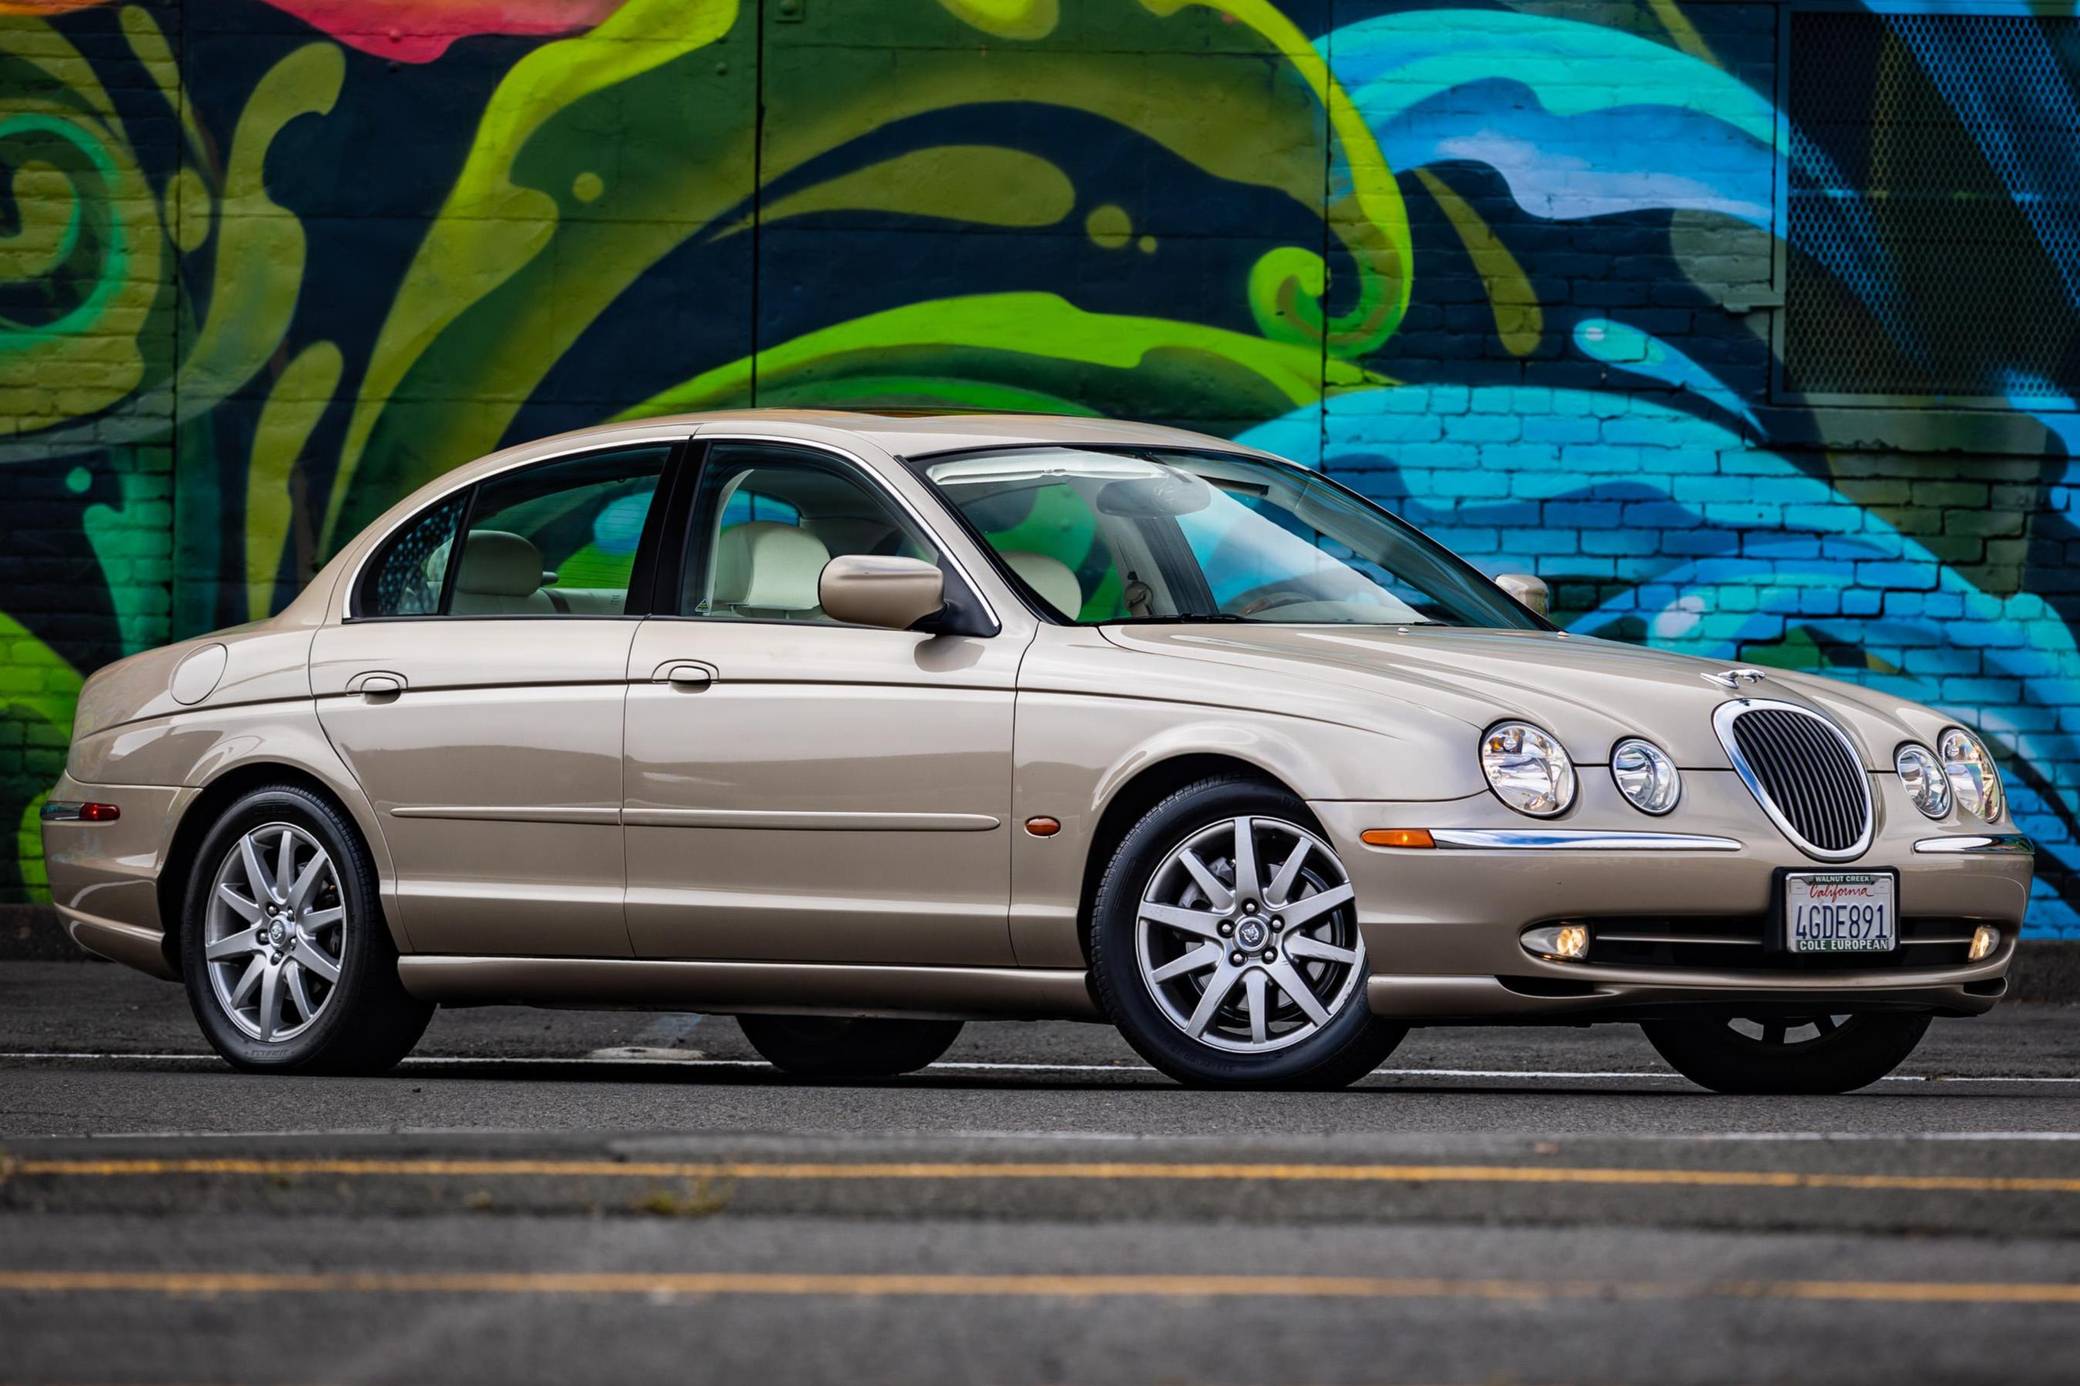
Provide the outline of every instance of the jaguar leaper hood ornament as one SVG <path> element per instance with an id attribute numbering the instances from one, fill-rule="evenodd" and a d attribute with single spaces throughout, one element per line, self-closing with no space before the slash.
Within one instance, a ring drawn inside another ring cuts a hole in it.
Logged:
<path id="1" fill-rule="evenodd" d="M 1764 671 L 1749 667 L 1740 667 L 1700 674 L 1707 681 L 1734 690 L 1757 684 L 1765 680 L 1767 676 Z"/>

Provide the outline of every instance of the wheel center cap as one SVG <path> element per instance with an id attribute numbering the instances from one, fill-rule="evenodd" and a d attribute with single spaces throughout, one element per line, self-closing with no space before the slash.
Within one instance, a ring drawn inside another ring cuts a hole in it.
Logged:
<path id="1" fill-rule="evenodd" d="M 285 941 L 287 932 L 283 923 L 278 920 L 270 928 L 268 937 L 272 944 L 279 945 Z"/>
<path id="2" fill-rule="evenodd" d="M 1268 932 L 1264 924 L 1254 919 L 1246 920 L 1238 926 L 1236 933 L 1237 940 L 1245 949 L 1256 949 L 1262 946 L 1268 936 Z"/>

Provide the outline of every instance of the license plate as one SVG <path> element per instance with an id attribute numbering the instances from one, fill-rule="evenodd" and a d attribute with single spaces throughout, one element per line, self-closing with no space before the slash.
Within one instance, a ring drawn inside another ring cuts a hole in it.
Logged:
<path id="1" fill-rule="evenodd" d="M 1896 878 L 1889 873 L 1815 873 L 1790 873 L 1785 877 L 1784 912 L 1785 947 L 1792 953 L 1892 952 L 1897 943 Z"/>

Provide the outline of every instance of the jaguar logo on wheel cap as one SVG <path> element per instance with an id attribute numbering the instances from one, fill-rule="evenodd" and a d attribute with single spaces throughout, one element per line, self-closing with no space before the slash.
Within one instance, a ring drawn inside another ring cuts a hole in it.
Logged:
<path id="1" fill-rule="evenodd" d="M 1236 935 L 1237 940 L 1244 948 L 1253 950 L 1262 946 L 1267 936 L 1267 931 L 1264 925 L 1256 920 L 1247 920 L 1238 927 Z"/>

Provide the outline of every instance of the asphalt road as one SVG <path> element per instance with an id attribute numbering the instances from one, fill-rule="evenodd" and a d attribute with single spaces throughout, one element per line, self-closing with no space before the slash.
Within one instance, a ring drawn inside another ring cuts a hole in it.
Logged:
<path id="1" fill-rule="evenodd" d="M 1629 1029 L 1420 1031 L 1365 1085 L 1337 1094 L 1206 1094 L 1169 1086 L 1104 1029 L 1064 1025 L 974 1025 L 944 1063 L 906 1081 L 839 1085 L 792 1083 L 758 1064 L 727 1019 L 497 1010 L 441 1013 L 413 1061 L 383 1080 L 249 1078 L 207 1057 L 178 989 L 101 965 L 15 963 L 0 975 L 0 1381 L 151 1381 L 1652 1382 L 2073 1381 L 2080 1341 L 2080 1008 L 2010 1005 L 1981 1020 L 1939 1022 L 1897 1079 L 1840 1099 L 1734 1099 L 1689 1088 Z"/>

